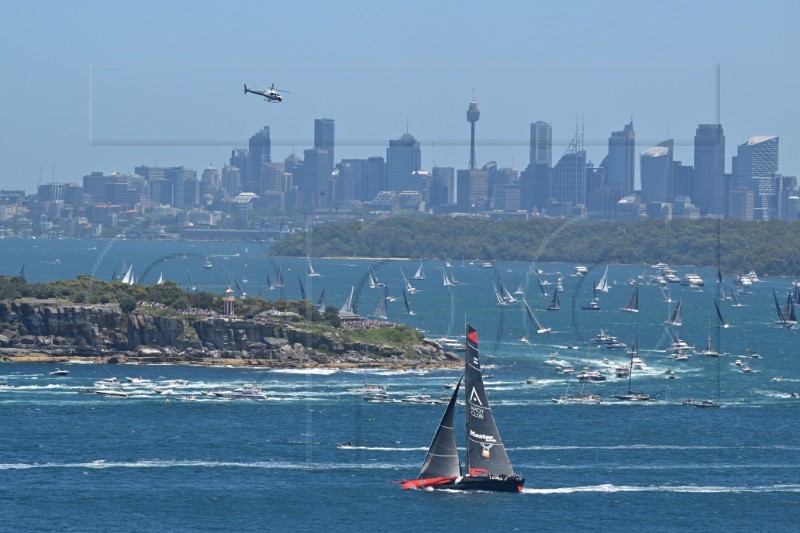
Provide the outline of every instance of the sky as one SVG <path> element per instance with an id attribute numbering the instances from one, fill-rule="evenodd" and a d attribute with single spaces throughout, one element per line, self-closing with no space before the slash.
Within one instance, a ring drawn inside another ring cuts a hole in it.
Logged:
<path id="1" fill-rule="evenodd" d="M 756 134 L 780 136 L 780 173 L 800 175 L 800 67 L 795 36 L 800 4 L 793 1 L 642 1 L 502 2 L 405 0 L 400 2 L 297 0 L 282 2 L 141 1 L 125 2 L 10 2 L 2 8 L 4 29 L 0 36 L 3 88 L 0 103 L 1 188 L 35 192 L 38 183 L 80 183 L 89 172 L 133 172 L 135 165 L 188 166 L 197 170 L 226 164 L 233 148 L 246 146 L 248 137 L 265 126 L 270 126 L 273 162 L 312 147 L 314 118 L 335 119 L 335 160 L 385 155 L 389 141 L 408 131 L 421 142 L 423 168 L 469 166 L 469 127 L 465 113 L 473 97 L 482 113 L 476 127 L 478 166 L 491 160 L 522 171 L 529 162 L 529 125 L 540 119 L 553 124 L 554 164 L 580 127 L 589 159 L 597 166 L 607 153 L 607 137 L 633 119 L 638 153 L 668 138 L 675 138 L 675 159 L 693 164 L 693 135 L 699 123 L 717 123 L 717 64 L 720 69 L 719 111 L 726 138 L 726 168 L 737 146 Z M 242 92 L 243 83 L 259 89 L 273 84 L 291 93 L 278 105 Z"/>

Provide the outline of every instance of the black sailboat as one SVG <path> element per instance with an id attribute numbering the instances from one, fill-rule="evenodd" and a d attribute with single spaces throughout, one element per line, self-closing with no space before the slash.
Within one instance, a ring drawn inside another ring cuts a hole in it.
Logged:
<path id="1" fill-rule="evenodd" d="M 637 286 L 634 291 L 625 307 L 620 308 L 621 311 L 633 313 L 639 313 L 639 300 L 638 295 L 639 291 L 639 287 Z"/>
<path id="2" fill-rule="evenodd" d="M 484 387 L 477 345 L 478 341 L 477 331 L 467 324 L 467 336 L 466 367 L 463 375 L 466 398 L 466 475 L 462 471 L 456 443 L 454 425 L 454 412 L 461 381 L 456 386 L 429 449 L 418 478 L 400 482 L 403 489 L 422 489 L 477 490 L 503 492 L 521 492 L 525 478 L 514 473 L 501 439 L 490 408 Z"/>
<path id="3" fill-rule="evenodd" d="M 558 295 L 558 291 L 554 291 L 552 300 L 546 309 L 548 311 L 556 311 L 561 310 L 561 307 Z"/>

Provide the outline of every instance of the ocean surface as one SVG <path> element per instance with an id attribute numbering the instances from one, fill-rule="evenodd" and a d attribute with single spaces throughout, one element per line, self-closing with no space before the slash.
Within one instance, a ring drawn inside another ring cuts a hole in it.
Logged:
<path id="1" fill-rule="evenodd" d="M 238 282 L 247 293 L 272 298 L 299 298 L 301 281 L 308 297 L 315 301 L 324 287 L 328 305 L 340 306 L 354 286 L 360 314 L 369 314 L 378 304 L 384 289 L 370 289 L 364 276 L 370 266 L 398 300 L 388 303 L 389 319 L 419 328 L 429 336 L 462 336 L 465 319 L 476 327 L 494 414 L 514 468 L 527 479 L 522 494 L 402 491 L 394 481 L 416 476 L 445 407 L 399 401 L 414 394 L 448 397 L 445 385 L 459 378 L 456 370 L 421 372 L 239 369 L 179 366 L 64 364 L 69 376 L 50 376 L 56 365 L 0 363 L 0 531 L 345 531 L 368 530 L 673 531 L 791 531 L 800 528 L 800 401 L 799 330 L 777 327 L 773 288 L 783 303 L 793 279 L 764 279 L 737 296 L 741 307 L 722 299 L 720 312 L 731 327 L 720 329 L 713 302 L 718 293 L 715 269 L 676 266 L 679 275 L 697 272 L 706 282 L 701 289 L 669 285 L 669 303 L 657 286 L 639 284 L 640 314 L 619 312 L 634 290 L 629 280 L 642 282 L 653 270 L 646 266 L 609 266 L 610 292 L 598 294 L 601 311 L 580 310 L 592 297 L 592 283 L 602 275 L 606 265 L 590 265 L 587 277 L 573 276 L 575 264 L 539 264 L 547 295 L 542 294 L 530 264 L 501 262 L 482 270 L 477 262 L 452 261 L 457 287 L 442 286 L 442 260 L 424 260 L 426 281 L 412 281 L 418 291 L 409 300 L 416 315 L 408 316 L 402 298 L 400 269 L 410 278 L 420 262 L 310 258 L 320 277 L 306 276 L 306 259 L 266 257 L 266 247 L 253 243 L 30 240 L 0 239 L 3 274 L 16 275 L 22 267 L 29 282 L 74 278 L 85 273 L 106 280 L 130 264 L 139 283 L 153 283 L 159 277 L 219 293 Z M 630 346 L 638 331 L 642 369 L 634 369 L 630 387 L 652 394 L 653 402 L 619 402 L 612 395 L 627 392 L 629 380 L 616 378 L 614 368 L 630 363 L 625 349 L 600 350 L 588 342 L 602 330 Z M 676 330 L 687 343 L 704 350 L 708 339 L 726 355 L 717 358 L 695 355 L 685 362 L 666 358 L 670 338 L 663 324 L 681 298 L 684 324 Z M 522 287 L 537 318 L 553 332 L 537 335 L 520 303 L 498 306 L 492 285 L 502 278 L 510 293 Z M 213 395 L 251 383 L 267 394 L 267 400 L 226 400 Z M 385 385 L 393 403 L 368 403 L 356 390 L 366 382 Z M 600 369 L 608 380 L 582 388 L 575 377 L 557 368 Z M 128 398 L 105 397 L 81 391 L 114 376 Z M 604 396 L 600 404 L 556 404 L 552 399 L 583 390 Z M 563 279 L 562 311 L 545 312 L 559 273 Z M 684 399 L 720 399 L 721 409 L 702 409 L 681 404 Z M 280 268 L 285 288 L 269 291 L 266 281 Z M 525 334 L 532 344 L 518 342 Z"/>

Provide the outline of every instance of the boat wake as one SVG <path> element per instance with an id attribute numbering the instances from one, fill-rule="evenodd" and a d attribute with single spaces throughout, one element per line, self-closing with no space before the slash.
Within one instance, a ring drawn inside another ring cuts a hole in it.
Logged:
<path id="1" fill-rule="evenodd" d="M 0 463 L 0 470 L 63 469 L 143 469 L 160 468 L 164 469 L 173 468 L 227 468 L 316 471 L 321 470 L 336 471 L 334 470 L 394 470 L 408 465 L 373 463 L 328 463 L 304 462 L 265 461 L 261 462 L 170 460 L 145 460 L 125 462 L 121 461 L 114 461 L 96 460 L 96 461 L 65 463 Z"/>
<path id="2" fill-rule="evenodd" d="M 753 486 L 707 486 L 685 485 L 632 486 L 626 485 L 600 484 L 602 485 L 549 488 L 532 488 L 526 487 L 522 489 L 522 494 L 558 494 L 640 492 L 696 493 L 800 493 L 800 484 L 784 484 Z"/>

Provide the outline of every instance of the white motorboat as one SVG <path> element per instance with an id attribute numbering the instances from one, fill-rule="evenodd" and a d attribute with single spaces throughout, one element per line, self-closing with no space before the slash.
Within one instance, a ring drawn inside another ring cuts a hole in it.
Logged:
<path id="1" fill-rule="evenodd" d="M 215 392 L 215 396 L 230 399 L 255 399 L 266 400 L 267 396 L 254 384 L 247 384 L 230 391 L 223 391 Z"/>
<path id="2" fill-rule="evenodd" d="M 122 390 L 118 388 L 106 388 L 104 389 L 99 389 L 95 391 L 95 395 L 96 394 L 104 396 L 113 397 L 127 398 L 128 394 Z"/>
<path id="3" fill-rule="evenodd" d="M 56 368 L 56 369 L 48 374 L 51 376 L 65 376 L 69 375 L 70 372 L 67 370 Z"/>

